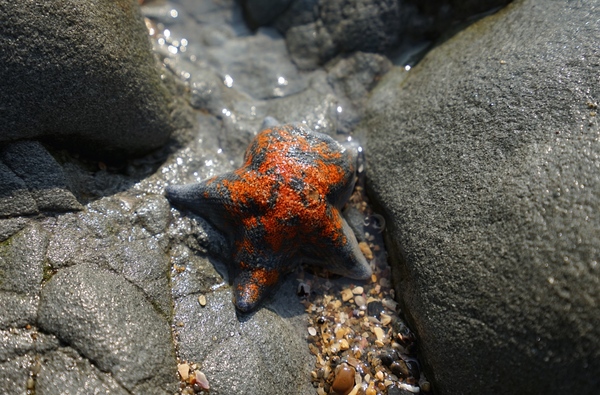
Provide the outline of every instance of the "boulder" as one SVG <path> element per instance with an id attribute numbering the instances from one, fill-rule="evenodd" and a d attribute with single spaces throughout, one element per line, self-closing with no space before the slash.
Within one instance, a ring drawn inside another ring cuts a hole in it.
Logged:
<path id="1" fill-rule="evenodd" d="M 50 142 L 62 144 L 94 156 L 114 154 L 134 154 L 143 153 L 161 146 L 167 141 L 171 131 L 168 107 L 170 98 L 166 89 L 162 84 L 145 27 L 136 1 L 130 0 L 84 3 L 72 0 L 57 2 L 18 2 L 0 0 L 0 14 L 8 16 L 0 26 L 0 100 L 3 104 L 0 108 L 0 142 L 22 139 L 43 138 Z"/>
<path id="2" fill-rule="evenodd" d="M 387 233 L 397 295 L 417 331 L 428 374 L 440 394 L 561 393 L 593 394 L 600 388 L 600 176 L 600 131 L 597 112 L 600 89 L 598 84 L 600 8 L 597 4 L 532 0 L 516 1 L 501 11 L 474 24 L 428 54 L 422 62 L 408 73 L 400 68 L 385 76 L 370 99 L 363 128 L 368 131 L 367 151 L 371 194 L 387 216 Z"/>

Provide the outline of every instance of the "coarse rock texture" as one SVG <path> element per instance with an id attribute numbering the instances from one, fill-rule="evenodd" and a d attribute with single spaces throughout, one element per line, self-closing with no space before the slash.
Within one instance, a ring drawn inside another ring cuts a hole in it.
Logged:
<path id="1" fill-rule="evenodd" d="M 141 394 L 162 394 L 176 389 L 176 381 L 174 367 L 175 356 L 168 320 L 156 311 L 140 290 L 120 276 L 91 264 L 81 264 L 59 271 L 43 288 L 41 296 L 38 319 L 38 326 L 47 333 L 53 334 L 63 343 L 73 348 L 102 371 L 109 372 L 119 384 L 132 393 Z M 51 371 L 55 364 L 52 359 L 44 366 Z M 65 378 L 66 383 L 78 378 Z M 56 365 L 60 373 L 61 365 Z M 81 361 L 85 366 L 90 367 L 87 363 Z M 47 385 L 55 385 L 50 381 Z"/>
<path id="2" fill-rule="evenodd" d="M 113 376 L 104 373 L 100 370 L 88 360 L 83 358 L 73 349 L 62 347 L 54 351 L 43 356 L 43 364 L 40 364 L 39 372 L 36 378 L 36 395 L 52 395 L 56 394 L 71 395 L 75 395 L 87 391 L 95 394 L 126 395 L 131 393 L 121 386 Z M 66 365 L 70 369 L 63 369 Z"/>
<path id="3" fill-rule="evenodd" d="M 273 25 L 284 35 L 292 58 L 301 69 L 313 69 L 331 59 L 340 53 L 349 53 L 353 51 L 378 52 L 397 49 L 398 45 L 410 39 L 417 41 L 436 38 L 454 24 L 462 22 L 473 16 L 507 4 L 510 0 L 465 1 L 455 0 L 404 1 L 398 0 L 243 0 L 243 4 L 246 18 L 251 26 Z"/>
<path id="4" fill-rule="evenodd" d="M 369 136 L 367 147 L 371 193 L 387 214 L 388 243 L 393 259 L 397 294 L 420 337 L 421 351 L 428 365 L 428 374 L 441 394 L 564 393 L 593 394 L 600 386 L 600 171 L 600 130 L 596 113 L 600 94 L 598 78 L 600 51 L 598 47 L 600 3 L 523 0 L 475 24 L 434 50 L 407 75 L 403 70 L 392 71 L 376 89 L 368 107 L 364 126 Z"/>
<path id="5" fill-rule="evenodd" d="M 307 347 L 302 335 L 305 331 L 306 322 L 302 313 L 302 305 L 296 303 L 294 308 L 289 310 L 290 303 L 281 300 L 294 300 L 293 285 L 289 280 L 280 289 L 271 302 L 250 317 L 236 317 L 235 307 L 232 302 L 233 296 L 230 287 L 206 294 L 207 306 L 201 306 L 198 302 L 198 294 L 185 295 L 176 300 L 175 314 L 175 322 L 180 323 L 176 331 L 177 337 L 180 343 L 179 355 L 182 360 L 199 362 L 211 385 L 210 394 L 244 394 L 269 393 L 278 388 L 286 388 L 291 394 L 314 394 L 314 389 L 307 379 L 310 375 L 313 364 L 312 358 L 298 358 L 306 353 Z"/>
<path id="6" fill-rule="evenodd" d="M 5 329 L 13 326 L 20 327 L 35 321 L 39 290 L 43 277 L 45 252 L 48 244 L 48 237 L 38 224 L 34 223 L 12 237 L 7 241 L 0 243 L 0 328 Z"/>
<path id="7" fill-rule="evenodd" d="M 0 0 L 0 14 L 8 16 L 0 26 L 0 101 L 5 104 L 0 108 L 0 142 L 29 138 L 44 138 L 55 143 L 61 143 L 94 156 L 114 154 L 139 154 L 159 147 L 167 141 L 172 129 L 168 112 L 169 95 L 161 80 L 136 0 L 82 2 L 71 0 L 50 3 L 29 1 L 21 2 Z"/>
<path id="8" fill-rule="evenodd" d="M 48 212 L 61 212 L 79 210 L 83 208 L 70 191 L 63 169 L 40 143 L 36 141 L 18 141 L 8 144 L 0 150 L 0 180 L 4 180 L 3 187 L 0 191 L 0 216 L 12 216 L 34 214 L 41 211 Z"/>

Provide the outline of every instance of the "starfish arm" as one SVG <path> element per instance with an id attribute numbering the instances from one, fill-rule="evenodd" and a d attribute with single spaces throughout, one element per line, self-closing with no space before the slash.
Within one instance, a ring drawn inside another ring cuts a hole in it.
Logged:
<path id="1" fill-rule="evenodd" d="M 179 207 L 187 209 L 204 218 L 221 231 L 227 231 L 229 226 L 227 219 L 229 216 L 226 207 L 226 198 L 218 192 L 219 184 L 218 180 L 211 179 L 200 183 L 185 185 L 171 185 L 166 188 L 166 196 L 170 202 Z"/>
<path id="2" fill-rule="evenodd" d="M 367 279 L 371 276 L 372 271 L 370 266 L 359 247 L 358 242 L 352 230 L 344 218 L 337 211 L 333 214 L 339 216 L 342 226 L 341 235 L 328 240 L 324 240 L 319 245 L 308 247 L 310 250 L 303 250 L 303 255 L 311 258 L 310 263 L 320 266 L 331 272 L 355 279 Z"/>
<path id="3" fill-rule="evenodd" d="M 234 303 L 236 307 L 240 312 L 245 313 L 251 312 L 257 308 L 269 294 L 271 294 L 276 287 L 280 276 L 278 270 L 271 270 L 260 268 L 246 269 L 239 272 L 233 282 L 233 293 Z"/>

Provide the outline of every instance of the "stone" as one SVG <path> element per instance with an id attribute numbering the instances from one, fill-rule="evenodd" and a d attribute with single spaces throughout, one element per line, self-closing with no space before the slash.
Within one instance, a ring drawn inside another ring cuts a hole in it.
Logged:
<path id="1" fill-rule="evenodd" d="M 63 169 L 41 144 L 36 141 L 19 141 L 8 145 L 0 151 L 0 158 L 19 178 L 23 180 L 31 196 L 35 201 L 38 211 L 53 211 L 60 212 L 78 210 L 82 209 L 81 205 L 70 191 Z"/>
<path id="2" fill-rule="evenodd" d="M 38 224 L 34 223 L 13 236 L 8 240 L 0 244 L 0 293 L 5 292 L 13 294 L 28 295 L 36 295 L 42 282 L 43 274 L 43 267 L 48 240 L 46 233 Z"/>
<path id="3" fill-rule="evenodd" d="M 395 44 L 402 27 L 399 2 L 395 0 L 329 0 L 320 2 L 319 16 L 325 30 L 332 38 L 339 52 L 350 52 L 355 51 L 378 52 L 391 47 Z"/>
<path id="4" fill-rule="evenodd" d="M 81 264 L 61 270 L 51 278 L 42 291 L 39 310 L 38 325 L 46 333 L 53 334 L 64 344 L 74 349 L 83 357 L 93 362 L 96 367 L 104 372 L 109 372 L 119 385 L 129 392 L 136 394 L 163 394 L 169 392 L 173 393 L 177 387 L 176 362 L 169 323 L 166 318 L 160 315 L 137 288 L 120 276 L 91 264 Z"/>
<path id="5" fill-rule="evenodd" d="M 23 180 L 16 175 L 10 168 L 0 161 L 0 184 L 2 187 L 0 190 L 0 216 L 4 217 L 33 214 L 38 212 L 36 203 Z"/>
<path id="6" fill-rule="evenodd" d="M 18 217 L 13 218 L 9 218 L 0 220 L 0 242 L 3 242 L 26 226 L 28 222 L 28 218 Z"/>
<path id="7" fill-rule="evenodd" d="M 353 53 L 349 56 L 332 61 L 333 65 L 328 66 L 328 81 L 341 96 L 348 97 L 353 104 L 357 107 L 363 107 L 372 89 L 377 83 L 391 68 L 392 64 L 388 58 L 382 55 L 372 53 L 360 52 Z"/>
<path id="8" fill-rule="evenodd" d="M 511 393 L 593 394 L 600 385 L 600 274 L 600 206 L 598 160 L 600 156 L 600 131 L 596 110 L 598 99 L 598 46 L 600 9 L 594 4 L 518 0 L 496 14 L 482 19 L 432 51 L 408 74 L 399 68 L 387 75 L 373 93 L 362 128 L 368 131 L 370 193 L 387 217 L 387 239 L 393 266 L 396 293 L 417 332 L 428 378 L 441 394 L 504 393 L 509 379 Z"/>
<path id="9" fill-rule="evenodd" d="M 29 363 L 29 358 L 27 357 L 21 356 L 5 362 L 0 362 L 0 392 L 7 394 L 22 395 L 27 395 L 28 393 L 25 383 L 26 383 L 29 376 L 29 371 L 23 367 Z"/>
<path id="10" fill-rule="evenodd" d="M 50 234 L 48 252 L 48 263 L 54 270 L 82 263 L 93 263 L 98 266 L 115 271 L 143 291 L 146 297 L 167 317 L 170 313 L 172 306 L 169 278 L 170 263 L 166 251 L 167 247 L 165 239 L 166 228 L 169 214 L 166 198 L 148 194 L 143 199 L 131 195 L 105 198 L 89 204 L 84 212 L 66 214 L 53 221 L 49 220 L 45 222 L 44 226 Z"/>
<path id="11" fill-rule="evenodd" d="M 121 0 L 113 2 L 86 3 L 70 0 L 58 3 L 34 2 L 17 3 L 12 1 L 2 0 L 0 6 L 2 14 L 11 16 L 0 26 L 0 100 L 5 104 L 0 111 L 0 141 L 41 138 L 84 152 L 91 156 L 110 157 L 144 153 L 162 146 L 168 140 L 171 130 L 168 106 L 170 100 L 168 91 L 162 84 L 137 2 L 132 0 Z"/>
<path id="12" fill-rule="evenodd" d="M 335 374 L 335 378 L 332 384 L 332 388 L 335 393 L 341 395 L 347 395 L 351 391 L 355 384 L 355 375 L 356 371 L 353 367 L 344 363 L 338 367 Z"/>
<path id="13" fill-rule="evenodd" d="M 284 284 L 270 305 L 245 318 L 239 318 L 231 301 L 232 293 L 230 287 L 221 287 L 208 295 L 206 307 L 201 307 L 195 293 L 176 299 L 174 322 L 180 323 L 176 330 L 176 335 L 179 340 L 179 359 L 202 366 L 202 371 L 210 384 L 210 394 L 230 394 L 233 387 L 236 394 L 272 393 L 275 388 L 292 388 L 295 394 L 314 394 L 314 389 L 307 378 L 314 365 L 314 358 L 310 354 L 305 342 L 305 317 L 302 313 L 302 305 L 298 303 L 292 304 L 293 309 L 284 301 L 294 298 L 291 279 Z"/>
<path id="14" fill-rule="evenodd" d="M 36 385 L 35 389 L 37 395 L 72 395 L 81 394 L 83 390 L 88 389 L 95 394 L 106 394 L 125 395 L 130 393 L 122 386 L 109 374 L 101 371 L 90 361 L 80 356 L 75 350 L 68 348 L 62 348 L 44 355 L 40 371 L 36 378 Z M 65 366 L 70 367 L 65 370 Z"/>
<path id="15" fill-rule="evenodd" d="M 248 19 L 251 25 L 258 26 L 266 25 L 272 21 L 289 7 L 293 0 L 280 0 L 276 1 L 270 0 L 244 0 L 243 5 Z"/>

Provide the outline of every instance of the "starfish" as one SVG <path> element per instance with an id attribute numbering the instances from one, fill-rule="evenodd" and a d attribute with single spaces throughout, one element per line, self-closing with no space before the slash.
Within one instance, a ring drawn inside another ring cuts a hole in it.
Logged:
<path id="1" fill-rule="evenodd" d="M 355 236 L 340 211 L 352 192 L 356 178 L 357 150 L 353 147 L 344 147 L 327 135 L 313 131 L 303 125 L 282 125 L 263 130 L 253 139 L 245 153 L 243 165 L 237 170 L 207 179 L 197 184 L 166 187 L 167 197 L 174 204 L 197 213 L 225 235 L 231 244 L 231 251 L 234 304 L 243 313 L 253 311 L 275 287 L 281 278 L 302 263 L 320 266 L 331 272 L 356 279 L 368 279 L 371 275 L 370 266 L 360 250 Z"/>

